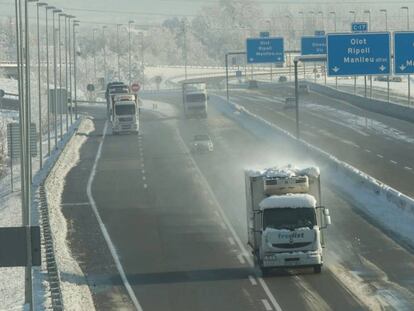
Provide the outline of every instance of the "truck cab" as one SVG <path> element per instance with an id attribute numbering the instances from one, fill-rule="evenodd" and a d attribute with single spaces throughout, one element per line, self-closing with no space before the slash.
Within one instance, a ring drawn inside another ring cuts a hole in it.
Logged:
<path id="1" fill-rule="evenodd" d="M 132 94 L 126 94 L 124 95 L 116 95 L 114 98 L 112 114 L 112 121 L 113 133 L 116 134 L 123 132 L 130 132 L 139 133 L 139 122 L 137 110 L 137 105 L 136 96 Z"/>
<path id="2" fill-rule="evenodd" d="M 312 267 L 315 273 L 320 273 L 323 262 L 323 248 L 325 243 L 323 231 L 331 222 L 328 209 L 320 205 L 320 180 L 319 169 L 315 168 L 300 169 L 289 167 L 279 169 L 269 169 L 262 171 L 246 171 L 246 198 L 248 234 L 248 243 L 251 248 L 256 263 L 265 275 L 273 268 L 291 268 Z"/>
<path id="3" fill-rule="evenodd" d="M 185 82 L 182 84 L 183 102 L 183 107 L 184 113 L 186 118 L 197 117 L 207 118 L 207 107 L 208 97 L 206 87 L 206 82 Z"/>

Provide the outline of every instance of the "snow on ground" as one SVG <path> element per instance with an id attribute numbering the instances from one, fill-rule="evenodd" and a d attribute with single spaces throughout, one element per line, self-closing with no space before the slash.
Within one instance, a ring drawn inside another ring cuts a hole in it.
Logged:
<path id="1" fill-rule="evenodd" d="M 94 130 L 93 122 L 89 119 L 85 119 L 81 124 L 78 131 L 86 135 L 77 135 L 72 138 L 65 149 L 62 153 L 57 163 L 51 172 L 45 184 L 50 214 L 50 221 L 53 232 L 53 236 L 55 245 L 55 254 L 59 271 L 67 277 L 61 279 L 62 292 L 63 296 L 64 304 L 69 310 L 93 310 L 94 306 L 88 283 L 79 266 L 75 259 L 73 258 L 66 238 L 67 234 L 67 228 L 66 221 L 61 210 L 61 201 L 65 182 L 65 178 L 68 173 L 79 161 L 79 154 L 82 144 L 87 140 L 86 136 Z"/>
<path id="2" fill-rule="evenodd" d="M 399 140 L 403 142 L 410 143 L 414 143 L 414 136 L 411 136 L 407 133 L 402 132 L 394 128 L 390 127 L 383 123 L 376 120 L 353 114 L 346 111 L 337 109 L 329 106 L 316 104 L 317 103 L 305 103 L 305 107 L 311 111 L 315 112 L 319 115 L 322 114 L 328 117 L 328 119 L 341 125 L 353 129 L 359 133 L 364 132 L 368 130 L 380 135 L 389 137 L 394 140 Z"/>
<path id="3" fill-rule="evenodd" d="M 14 174 L 14 192 L 11 192 L 10 172 L 9 167 L 5 170 L 5 174 L 0 180 L 0 227 L 22 226 L 21 213 L 20 184 L 20 164 L 16 162 L 13 166 Z M 0 310 L 22 310 L 24 302 L 24 268 L 18 267 L 12 268 L 0 268 Z M 59 141 L 58 148 L 54 149 L 52 144 L 52 153 L 49 158 L 45 153 L 43 156 L 43 169 L 39 171 L 39 156 L 32 159 L 33 167 L 33 189 L 32 222 L 35 226 L 39 223 L 38 206 L 37 207 L 36 189 L 41 182 L 46 178 L 47 174 L 59 156 L 61 151 L 70 138 L 74 130 L 78 125 L 77 121 L 68 132 L 70 133 L 64 135 L 62 141 Z M 36 310 L 47 309 L 50 305 L 50 301 L 45 262 L 43 261 L 41 267 L 35 267 L 33 270 L 33 284 Z M 0 110 L 0 126 L 4 122 L 13 121 L 17 116 L 17 111 Z M 47 149 L 46 136 L 43 136 L 43 142 L 44 150 Z M 43 248 L 42 250 L 42 259 L 45 256 Z"/>
<path id="4" fill-rule="evenodd" d="M 17 88 L 18 88 L 17 84 L 17 80 L 3 77 L 0 76 L 0 89 L 1 89 L 8 93 L 17 94 L 18 92 Z"/>

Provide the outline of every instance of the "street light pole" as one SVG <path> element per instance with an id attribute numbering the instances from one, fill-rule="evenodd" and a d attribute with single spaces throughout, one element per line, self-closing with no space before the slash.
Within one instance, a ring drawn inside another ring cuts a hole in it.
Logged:
<path id="1" fill-rule="evenodd" d="M 145 82 L 145 65 L 144 61 L 145 57 L 144 46 L 144 37 L 143 32 L 141 32 L 139 33 L 141 40 L 141 61 L 142 79 L 142 87 L 144 90 Z"/>
<path id="2" fill-rule="evenodd" d="M 381 9 L 380 12 L 384 13 L 385 17 L 385 30 L 388 31 L 388 14 L 387 9 Z M 390 101 L 390 80 L 388 77 L 387 82 L 387 98 L 388 104 Z M 392 66 L 392 62 L 391 61 L 390 66 Z M 392 73 L 392 70 L 391 71 Z"/>
<path id="3" fill-rule="evenodd" d="M 65 96 L 65 102 L 66 128 L 66 132 L 68 132 L 69 126 L 68 106 L 68 101 L 69 95 L 68 97 L 69 92 L 68 87 L 68 51 L 67 32 L 67 28 L 68 20 L 70 20 L 70 15 L 65 15 L 65 26 L 64 30 L 65 34 L 64 40 L 65 54 L 65 91 L 66 89 Z"/>
<path id="4" fill-rule="evenodd" d="M 40 32 L 39 13 L 40 7 L 46 6 L 47 4 L 42 2 L 38 2 L 37 5 L 37 45 L 38 67 L 38 106 L 39 128 L 39 166 L 41 170 L 43 166 L 43 148 L 42 141 L 43 143 L 42 134 L 42 111 L 41 90 L 41 67 L 40 46 Z"/>
<path id="5" fill-rule="evenodd" d="M 332 15 L 333 15 L 334 19 L 334 33 L 338 32 L 337 31 L 337 24 L 336 13 L 335 11 L 331 11 L 331 12 L 328 13 Z M 335 77 L 335 86 L 337 90 L 338 88 L 338 79 L 339 78 Z M 328 70 L 328 68 L 326 68 L 326 73 Z"/>
<path id="6" fill-rule="evenodd" d="M 76 43 L 76 34 L 75 27 L 79 26 L 79 21 L 75 20 L 74 19 L 73 26 L 73 45 L 74 65 L 74 71 L 73 75 L 74 83 L 74 92 L 75 112 L 75 120 L 79 119 L 78 118 L 78 114 L 77 95 L 77 62 Z"/>
<path id="7" fill-rule="evenodd" d="M 128 58 L 129 76 L 129 85 L 130 87 L 132 83 L 131 68 L 131 25 L 135 22 L 131 20 L 128 23 Z"/>
<path id="8" fill-rule="evenodd" d="M 119 32 L 119 28 L 123 25 L 121 24 L 117 24 L 117 55 L 118 71 L 118 77 L 119 81 L 121 81 L 120 68 L 120 47 Z"/>
<path id="9" fill-rule="evenodd" d="M 97 83 L 97 78 L 96 61 L 96 47 L 95 38 L 95 34 L 97 30 L 95 27 L 93 30 L 92 36 L 93 48 L 93 57 L 94 73 L 94 84 Z"/>
<path id="10" fill-rule="evenodd" d="M 48 155 L 50 155 L 51 151 L 51 138 L 50 117 L 50 78 L 49 57 L 49 34 L 48 15 L 48 11 L 56 9 L 54 6 L 46 6 L 45 10 L 46 20 L 46 80 L 47 102 L 47 129 L 48 135 L 47 133 L 48 139 Z"/>
<path id="11" fill-rule="evenodd" d="M 59 9 L 54 9 L 53 12 L 53 26 L 53 56 L 54 62 L 53 60 L 54 68 L 54 135 L 55 149 L 59 148 L 58 147 L 57 142 L 58 131 L 57 133 L 57 98 L 58 94 L 57 87 L 57 58 L 56 37 L 56 33 L 57 31 L 55 21 L 55 14 L 58 13 L 63 12 Z"/>
<path id="12" fill-rule="evenodd" d="M 59 104 L 60 124 L 60 138 L 62 141 L 63 133 L 63 112 L 62 91 L 62 48 L 61 50 L 62 45 L 61 36 L 61 17 L 66 17 L 66 13 L 60 13 L 58 16 L 58 42 L 59 52 L 58 50 L 59 58 Z"/>
<path id="13" fill-rule="evenodd" d="M 187 42 L 186 42 L 187 40 L 186 35 L 187 37 L 186 30 L 186 25 L 185 20 L 182 21 L 183 31 L 183 44 L 184 60 L 185 78 L 186 81 L 187 79 Z"/>
<path id="14" fill-rule="evenodd" d="M 68 88 L 69 94 L 69 105 L 68 110 L 70 121 L 71 126 L 73 122 L 73 116 L 72 112 L 73 108 L 73 100 L 72 91 L 73 93 L 72 86 L 72 61 L 71 34 L 71 19 L 75 18 L 75 16 L 69 14 L 68 19 L 68 43 L 66 49 L 68 56 L 68 60 L 67 60 L 69 67 L 69 71 L 67 79 L 69 79 L 69 90 Z"/>
<path id="15" fill-rule="evenodd" d="M 371 11 L 369 10 L 364 10 L 364 13 L 367 14 L 368 14 L 368 30 L 371 31 L 372 31 L 371 16 Z M 369 76 L 370 84 L 370 97 L 371 99 L 373 95 L 372 92 L 372 76 Z M 366 86 L 366 75 L 365 78 L 365 97 L 367 97 Z M 388 75 L 387 80 L 389 80 L 389 76 Z"/>
<path id="16" fill-rule="evenodd" d="M 357 86 L 357 78 L 355 75 L 354 80 L 354 94 L 356 94 Z M 356 11 L 352 10 L 350 10 L 349 13 L 352 14 L 353 14 L 353 21 L 356 22 Z"/>
<path id="17" fill-rule="evenodd" d="M 410 28 L 409 13 L 409 8 L 407 6 L 403 6 L 402 8 L 401 6 L 401 10 L 406 10 L 407 14 L 406 16 L 407 26 L 407 30 L 408 32 Z M 409 74 L 408 77 L 408 104 L 410 107 L 411 101 L 411 85 L 410 80 L 411 78 Z"/>
<path id="18" fill-rule="evenodd" d="M 102 29 L 102 34 L 104 41 L 103 49 L 104 67 L 104 83 L 106 87 L 107 79 L 107 72 L 106 55 L 106 44 L 107 44 L 106 40 L 105 31 L 107 28 L 107 26 L 103 26 Z"/>

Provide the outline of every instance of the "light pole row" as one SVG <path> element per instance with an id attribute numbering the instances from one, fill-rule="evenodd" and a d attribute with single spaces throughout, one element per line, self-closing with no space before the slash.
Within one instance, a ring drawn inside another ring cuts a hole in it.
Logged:
<path id="1" fill-rule="evenodd" d="M 67 24 L 74 16 L 63 14 L 62 10 L 43 2 L 38 2 L 38 0 L 15 0 L 16 40 L 18 83 L 19 109 L 20 145 L 22 222 L 26 230 L 27 260 L 25 271 L 25 304 L 29 306 L 32 311 L 34 308 L 32 290 L 31 226 L 30 212 L 31 208 L 31 191 L 32 173 L 31 150 L 31 95 L 32 91 L 30 81 L 30 32 L 29 17 L 30 13 L 29 2 L 36 2 L 36 10 L 37 60 L 37 89 L 38 107 L 39 113 L 38 117 L 39 127 L 39 165 L 41 169 L 43 166 L 42 111 L 43 113 L 42 101 L 42 82 L 41 68 L 42 64 L 41 49 L 40 8 L 45 8 L 45 50 L 46 66 L 47 126 L 47 143 L 48 153 L 50 156 L 51 150 L 51 108 L 54 108 L 53 128 L 55 133 L 55 148 L 57 148 L 57 66 L 56 32 L 59 31 L 59 69 L 61 74 L 62 67 L 61 40 L 60 28 L 61 22 L 60 18 L 65 16 L 65 44 L 66 54 L 68 49 L 67 36 Z M 53 87 L 55 91 L 53 106 L 51 106 L 50 85 L 49 21 L 49 13 L 52 12 L 53 56 L 53 66 L 54 70 L 53 81 Z M 55 19 L 56 14 L 59 14 L 59 29 L 56 28 Z M 63 136 L 62 121 L 62 106 L 60 110 L 61 116 L 61 137 Z M 62 77 L 60 73 L 59 85 L 62 89 Z M 65 56 L 65 64 L 67 69 L 68 57 Z M 67 131 L 69 126 L 66 111 Z M 65 74 L 68 75 L 68 69 Z M 71 80 L 71 71 L 69 77 Z M 76 66 L 74 71 L 76 74 Z"/>

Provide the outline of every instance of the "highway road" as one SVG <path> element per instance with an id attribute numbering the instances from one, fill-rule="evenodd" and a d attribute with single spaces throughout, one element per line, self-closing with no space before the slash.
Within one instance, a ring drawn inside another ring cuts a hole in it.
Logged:
<path id="1" fill-rule="evenodd" d="M 67 176 L 62 208 L 69 225 L 69 239 L 72 250 L 88 280 L 96 306 L 100 309 L 134 309 L 132 298 L 136 297 L 143 310 L 410 310 L 414 302 L 414 254 L 402 247 L 360 214 L 348 200 L 331 188 L 328 180 L 324 180 L 323 188 L 324 204 L 331 209 L 333 225 L 328 229 L 326 263 L 321 275 L 316 275 L 305 269 L 279 272 L 262 279 L 259 271 L 250 265 L 251 259 L 246 248 L 246 225 L 243 169 L 252 167 L 291 163 L 311 162 L 307 155 L 300 154 L 284 137 L 275 137 L 271 143 L 262 137 L 258 137 L 219 112 L 215 96 L 211 97 L 208 120 L 182 120 L 181 115 L 181 98 L 178 92 L 149 95 L 145 97 L 141 117 L 141 135 L 112 136 L 110 128 L 105 132 L 104 106 L 82 105 L 82 113 L 92 118 L 96 128 L 80 151 L 80 161 Z M 280 111 L 280 104 L 266 100 L 262 93 L 247 94 L 240 90 L 233 99 L 290 129 L 292 124 L 290 112 Z M 321 130 L 338 136 L 353 133 L 353 129 L 334 122 L 326 122 L 325 110 L 314 112 L 310 108 L 305 122 L 322 123 Z M 212 137 L 215 147 L 213 153 L 193 154 L 189 150 L 193 135 L 207 133 Z M 335 142 L 338 148 L 333 148 L 335 139 L 308 128 L 305 137 L 341 152 L 358 149 L 349 144 Z M 371 171 L 375 166 L 368 152 L 350 157 L 360 165 L 370 164 Z M 94 206 L 111 239 L 110 248 L 100 232 L 100 225 L 93 211 Z M 320 97 L 312 93 L 307 99 L 317 106 Z M 362 146 L 364 139 L 354 134 L 349 137 Z M 128 281 L 122 280 L 116 260 L 120 263 Z M 378 135 L 369 133 L 370 140 L 379 141 Z M 116 253 L 115 262 L 110 252 L 112 246 Z M 374 143 L 366 146 L 376 152 Z M 88 196 L 88 187 L 93 198 L 92 203 Z M 92 171 L 94 178 L 87 185 Z"/>
<path id="2" fill-rule="evenodd" d="M 301 137 L 307 141 L 334 155 L 339 159 L 348 163 L 406 194 L 412 196 L 414 195 L 412 184 L 414 177 L 414 124 L 376 113 L 370 112 L 333 98 L 311 92 L 310 94 L 301 96 L 300 106 L 300 117 Z M 293 95 L 294 91 L 292 87 L 285 85 L 275 85 L 274 88 L 264 88 L 255 90 L 237 89 L 231 89 L 231 101 L 240 105 L 294 134 L 296 133 L 295 122 L 295 108 L 284 109 L 285 98 Z"/>

